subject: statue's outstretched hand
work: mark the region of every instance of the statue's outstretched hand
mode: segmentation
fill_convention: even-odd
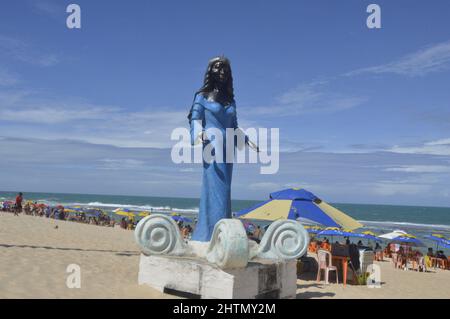
[[[205,131],[202,131],[200,134],[201,141],[204,143],[210,142],[209,141],[208,137]]]
[[[248,139],[247,138],[247,143],[251,149],[252,149],[258,153],[260,152],[259,147],[259,146],[254,143]]]

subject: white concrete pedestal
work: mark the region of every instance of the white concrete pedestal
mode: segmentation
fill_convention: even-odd
[[[215,298],[226,299],[261,299],[296,298],[297,284],[296,260],[279,262],[259,259],[251,260],[245,268],[231,269],[221,269],[215,265],[199,258],[152,255],[148,256],[141,254],[140,260],[138,282],[140,284],[146,284],[162,292],[194,298],[211,299]]]

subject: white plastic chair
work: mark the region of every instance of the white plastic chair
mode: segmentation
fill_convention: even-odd
[[[335,271],[336,275],[336,280],[337,284],[339,284],[337,267],[332,265],[332,256],[330,252],[326,250],[320,249],[317,251],[318,259],[318,266],[317,281],[319,282],[321,278],[321,270],[325,270],[325,283],[328,284],[329,274],[330,271]]]
[[[359,257],[360,263],[360,268],[359,270],[360,274],[363,274],[367,272],[367,267],[372,264],[373,264],[374,260],[374,255],[373,251],[361,250],[359,252],[360,259]]]

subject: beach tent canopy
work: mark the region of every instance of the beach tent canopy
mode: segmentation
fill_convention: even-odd
[[[403,235],[404,235],[408,234],[404,231],[400,230],[394,230],[393,232],[384,234],[379,236],[378,237],[386,239],[393,239]]]
[[[235,215],[239,218],[249,219],[273,221],[281,219],[288,219],[297,220],[307,225],[320,225],[328,227],[332,227],[345,228],[351,230],[363,227],[363,225],[341,211],[323,201],[311,192],[301,188],[291,188],[275,192],[270,194],[270,199],[247,209],[242,210]]]
[[[393,232],[378,236],[382,238],[388,239],[395,243],[402,244],[408,244],[414,246],[425,246],[417,237],[400,230],[396,230]]]

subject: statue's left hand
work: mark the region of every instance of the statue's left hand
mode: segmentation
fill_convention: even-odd
[[[257,152],[258,153],[260,152],[259,148],[260,147],[248,139],[247,142],[247,143],[249,146],[251,148]]]

